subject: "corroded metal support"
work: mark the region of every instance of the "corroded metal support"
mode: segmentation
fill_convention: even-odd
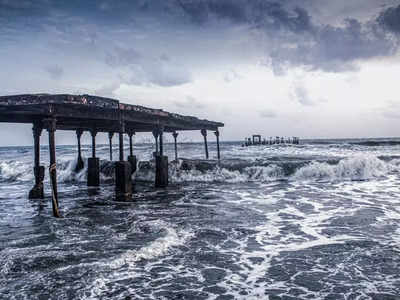
[[[108,133],[109,143],[109,151],[110,161],[114,160],[113,159],[112,146],[112,140],[114,133],[115,132],[110,132]]]
[[[220,159],[220,147],[219,138],[220,134],[218,130],[218,128],[214,133],[216,137],[217,147],[217,157],[219,161]]]
[[[175,161],[178,162],[178,154],[177,145],[177,141],[178,133],[177,132],[173,132],[174,143],[175,157]]]
[[[35,183],[34,187],[30,190],[29,195],[29,199],[43,199],[44,197],[43,185],[44,175],[44,166],[40,166],[40,138],[43,128],[41,122],[35,122],[32,129],[33,133],[34,141],[34,169]]]
[[[78,172],[84,168],[84,163],[82,158],[81,149],[81,137],[83,133],[83,130],[81,129],[77,129],[79,130],[76,130],[77,139],[78,147],[78,154],[77,163],[75,168],[75,172]]]
[[[92,157],[88,159],[88,166],[87,181],[87,185],[96,187],[100,185],[100,167],[99,158],[96,157],[96,142],[95,138],[98,132],[94,129],[90,131],[92,139]]]
[[[156,167],[155,178],[155,187],[160,188],[164,188],[168,186],[168,157],[163,155],[164,153],[163,141],[163,137],[164,127],[162,126],[158,126],[154,131],[153,129],[153,134],[156,138],[157,135],[159,139],[159,152],[156,153],[155,158]]]
[[[202,129],[201,132],[202,135],[204,139],[204,143],[205,149],[206,159],[209,159],[208,145],[207,142],[207,131],[206,129]]]
[[[49,136],[49,147],[50,165],[49,170],[51,186],[52,186],[52,208],[54,217],[61,217],[59,210],[58,198],[57,183],[56,160],[56,152],[55,139],[56,123],[56,119],[52,118],[53,119],[49,119],[43,120]]]

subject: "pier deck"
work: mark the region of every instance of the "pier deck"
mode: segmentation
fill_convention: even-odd
[[[224,127],[223,123],[202,120],[195,117],[181,115],[164,111],[160,109],[154,109],[136,105],[125,104],[113,99],[88,95],[79,95],[59,94],[55,95],[45,94],[31,94],[27,95],[0,96],[0,122],[21,123],[31,123],[46,118],[57,118],[56,128],[63,130],[91,130],[96,129],[97,132],[119,132],[121,120],[125,123],[126,132],[130,130],[137,132],[152,132],[155,127],[160,126],[164,126],[164,132],[170,132],[188,130],[218,130],[219,127]]]

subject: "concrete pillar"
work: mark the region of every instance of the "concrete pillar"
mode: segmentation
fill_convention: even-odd
[[[78,147],[78,154],[77,163],[75,168],[75,172],[77,172],[81,171],[84,167],[84,163],[82,158],[81,149],[81,137],[83,133],[83,130],[81,129],[77,129],[79,130],[76,130],[77,139]]]
[[[177,145],[177,141],[178,133],[176,132],[173,133],[174,143],[175,157],[175,161],[178,162],[178,154]]]
[[[110,161],[114,160],[113,159],[112,146],[112,140],[114,133],[115,132],[110,132],[108,133],[109,143],[109,151]]]
[[[217,157],[219,161],[220,159],[220,149],[219,138],[220,134],[218,130],[218,128],[214,133],[216,137],[217,147]]]
[[[92,130],[90,131],[92,138],[92,157],[88,159],[88,165],[87,182],[87,186],[92,186],[96,187],[99,186],[100,182],[100,165],[99,160],[96,156],[96,141],[95,139],[97,132],[96,130]]]
[[[123,201],[130,200],[132,196],[132,184],[131,175],[132,175],[130,162],[124,161],[119,161],[115,163],[115,182],[116,200],[119,201]]]
[[[34,122],[32,130],[33,130],[34,144],[34,169],[35,183],[34,187],[30,190],[29,195],[29,199],[43,199],[44,197],[43,185],[44,175],[44,166],[40,166],[40,138],[42,130],[42,126],[41,122]]]
[[[204,139],[204,143],[205,149],[206,159],[209,159],[208,145],[207,142],[207,132],[204,128],[203,130],[202,128],[201,133]]]
[[[48,119],[44,121],[46,123],[46,127],[48,131],[49,139],[49,147],[50,165],[49,169],[50,179],[52,190],[52,208],[54,217],[61,217],[59,212],[58,195],[57,184],[56,161],[56,154],[55,139],[56,123],[56,119]]]
[[[156,164],[155,185],[156,188],[164,188],[168,186],[168,157],[166,156],[156,155],[155,160]]]

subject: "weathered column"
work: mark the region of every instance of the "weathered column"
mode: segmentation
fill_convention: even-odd
[[[155,144],[156,148],[154,153],[153,154],[154,157],[159,154],[159,145],[158,143],[159,131],[158,129],[154,129],[152,132],[153,136],[155,140]]]
[[[218,130],[218,128],[214,133],[216,137],[217,147],[217,157],[219,161],[220,159],[220,149],[219,138],[220,134]]]
[[[96,140],[95,138],[98,132],[94,129],[90,131],[90,132],[92,139],[92,157],[88,159],[88,166],[87,181],[87,185],[90,186],[99,186],[100,182],[100,169],[99,158],[96,157]]]
[[[204,143],[205,149],[206,159],[209,159],[208,145],[207,142],[207,133],[206,129],[202,129],[201,132],[202,135],[204,139]]]
[[[115,180],[116,190],[115,188],[116,196],[116,201],[123,201],[130,200],[132,196],[132,184],[131,175],[132,175],[130,162],[124,161],[124,151],[123,138],[123,134],[125,130],[125,126],[122,121],[120,125],[119,138],[119,161],[115,163]]]
[[[83,130],[81,129],[77,129],[79,130],[76,130],[77,139],[78,147],[78,154],[77,163],[75,168],[75,172],[78,172],[84,168],[84,163],[82,158],[81,149],[81,137],[83,133]]]
[[[159,188],[163,188],[168,186],[168,157],[163,155],[163,132],[164,128],[161,126],[157,128],[158,134],[160,141],[160,151],[155,157],[156,166],[155,183],[155,187]]]
[[[32,130],[33,130],[34,144],[34,169],[35,183],[34,187],[30,190],[29,195],[29,199],[43,199],[44,197],[43,185],[44,173],[44,166],[40,166],[40,139],[41,133],[43,128],[41,122],[34,122]]]
[[[51,186],[52,186],[52,208],[54,217],[61,217],[59,210],[58,199],[57,183],[56,162],[56,154],[55,139],[56,123],[56,119],[47,119],[45,121],[48,132],[49,138],[49,147],[50,165],[49,170]]]
[[[129,141],[130,149],[130,153],[128,157],[128,161],[131,165],[131,173],[134,174],[132,173],[136,172],[137,164],[137,160],[136,156],[133,155],[133,135],[136,133],[132,131],[128,131]]]
[[[177,164],[178,162],[178,157],[177,144],[177,140],[178,134],[177,132],[173,132],[174,144],[175,156],[175,160]]]
[[[114,160],[113,159],[112,146],[112,140],[114,133],[115,132],[110,132],[108,133],[109,143],[109,147],[110,161]]]

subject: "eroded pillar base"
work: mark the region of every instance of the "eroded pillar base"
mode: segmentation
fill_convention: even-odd
[[[42,199],[44,198],[44,194],[43,183],[45,170],[44,166],[40,166],[37,168],[35,167],[34,169],[35,181],[36,182],[34,187],[30,190],[29,195],[29,199]]]
[[[88,158],[88,165],[87,182],[87,186],[99,186],[100,182],[100,167],[99,158]]]
[[[155,186],[157,188],[164,188],[168,186],[168,157],[166,156],[156,155],[155,159],[156,165]]]
[[[127,161],[119,161],[115,163],[115,184],[116,200],[119,201],[126,201],[131,200],[132,196],[132,182],[131,177],[132,173],[131,168],[131,163]]]

